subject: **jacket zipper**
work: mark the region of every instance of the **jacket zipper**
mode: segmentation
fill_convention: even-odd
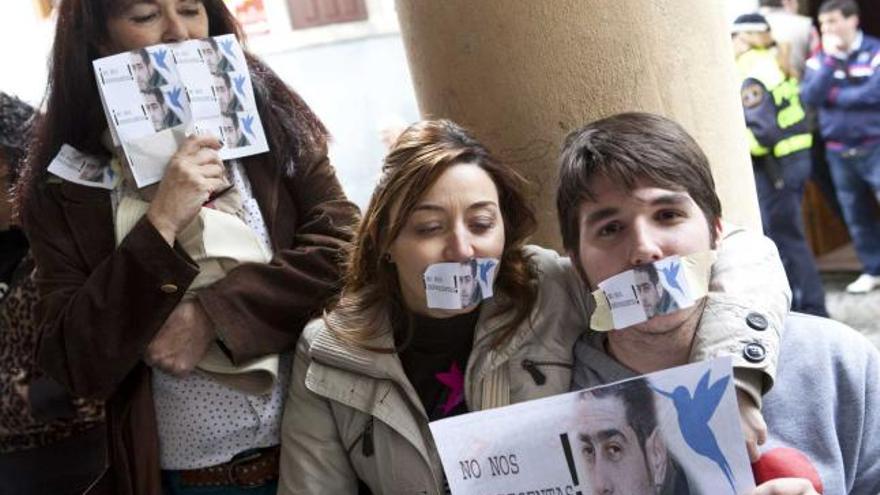
[[[536,385],[543,386],[546,382],[546,375],[538,368],[544,366],[549,366],[562,367],[572,369],[573,365],[569,363],[549,361],[535,361],[528,359],[524,359],[521,364],[524,369],[528,372],[533,379]]]

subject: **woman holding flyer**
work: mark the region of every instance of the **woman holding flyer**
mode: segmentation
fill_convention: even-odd
[[[593,305],[570,261],[549,250],[525,244],[536,223],[524,196],[522,179],[455,123],[443,120],[418,122],[403,132],[386,157],[383,175],[364,216],[350,257],[341,299],[333,311],[309,324],[299,341],[283,424],[280,494],[444,493],[445,476],[427,424],[431,421],[569,391],[571,380],[572,347],[580,334],[588,329]],[[773,322],[787,312],[787,291],[780,263],[766,261],[774,256],[767,240],[738,231],[720,252],[720,258],[745,272],[756,270],[777,275],[752,282],[745,296],[710,293],[707,310],[691,359],[729,353],[749,331],[728,304],[741,308],[755,304],[751,297],[759,293]],[[773,364],[744,364],[741,356],[733,355],[743,387],[749,379],[772,380]],[[739,274],[719,272],[713,286],[721,287]],[[753,419],[754,406],[744,405],[742,413]],[[733,248],[736,242],[746,242],[748,249]],[[480,293],[476,300],[461,296]],[[759,395],[751,389],[743,398]]]
[[[120,151],[112,145],[93,73],[92,60],[156,45],[229,34],[241,38],[240,28],[221,0],[64,0],[60,1],[45,116],[37,123],[35,140],[18,193],[22,217],[38,266],[41,342],[38,358],[42,367],[74,393],[107,400],[109,467],[88,493],[137,494],[275,494],[281,412],[288,379],[283,364],[269,392],[253,395],[225,386],[194,369],[210,348],[219,347],[236,365],[281,352],[282,365],[306,322],[320,311],[338,289],[340,257],[358,213],[346,199],[326,156],[327,131],[303,101],[257,58],[246,55],[255,100],[270,152],[223,163],[217,152],[224,145],[212,135],[188,136],[173,154],[144,214],[120,240],[113,234],[119,206],[135,188],[127,171],[108,164],[102,177],[127,179],[95,183],[59,177],[51,166],[63,145],[90,163],[120,163]],[[182,248],[181,236],[210,200],[229,198],[231,182],[241,204],[238,221],[269,249],[270,262],[243,262],[187,300],[183,296],[201,268]]]

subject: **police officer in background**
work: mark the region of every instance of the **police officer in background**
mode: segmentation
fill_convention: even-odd
[[[849,293],[866,293],[880,287],[880,219],[874,211],[880,199],[880,39],[866,35],[859,28],[859,7],[854,0],[825,0],[820,7],[818,16],[822,35],[822,51],[808,60],[801,93],[804,102],[818,109],[821,134],[826,142],[826,155],[839,202],[857,254],[863,266],[863,273],[846,287]]]
[[[780,252],[792,291],[792,310],[827,317],[824,291],[814,258],[805,238],[801,206],[805,184],[811,173],[810,149],[812,145],[812,136],[809,132],[805,113],[800,101],[797,81],[792,76],[787,58],[781,56],[775,49],[768,22],[761,14],[745,14],[736,19],[732,32],[738,70],[743,81],[741,90],[760,208],[765,234],[775,242]]]

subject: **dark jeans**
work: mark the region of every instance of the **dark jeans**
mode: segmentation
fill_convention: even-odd
[[[178,472],[173,471],[163,471],[162,475],[163,495],[275,495],[277,491],[277,481],[273,481],[261,486],[245,488],[234,486],[204,487],[190,487],[181,485]]]
[[[765,234],[775,242],[780,254],[792,292],[792,310],[822,316],[827,316],[824,291],[813,254],[808,245],[805,237],[801,206],[805,184],[811,173],[810,153],[806,150],[778,159],[784,184],[781,189],[776,189],[769,175],[760,161],[756,161],[754,169],[760,209]]]
[[[70,495],[79,494],[101,475],[105,467],[106,457],[106,427],[101,425],[86,432],[45,447],[0,455],[0,495]]]
[[[831,173],[846,223],[856,251],[865,272],[876,276],[880,275],[880,219],[876,212],[876,205],[880,197],[880,142],[841,151],[826,150]]]

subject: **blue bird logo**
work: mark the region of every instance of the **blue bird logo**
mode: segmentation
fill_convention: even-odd
[[[165,94],[169,100],[169,102],[172,106],[177,108],[182,111],[183,109],[180,99],[182,92],[181,87],[175,87],[170,91]]]
[[[253,129],[254,118],[251,114],[242,119],[242,124],[246,133],[250,135],[255,136]]]
[[[681,268],[681,264],[679,262],[675,262],[666,267],[661,267],[660,270],[663,274],[668,286],[672,288],[676,289],[683,294],[684,290],[680,286],[677,279],[678,274]]]
[[[492,268],[494,268],[496,264],[494,261],[487,261],[479,265],[480,271],[480,278],[484,284],[488,285],[488,274]]]
[[[692,396],[685,386],[677,386],[672,394],[651,386],[658,393],[672,400],[676,410],[680,429],[683,437],[689,447],[695,452],[717,464],[727,479],[733,492],[736,493],[732,469],[721,451],[714,434],[708,423],[712,417],[726,389],[731,375],[723,377],[709,387],[710,373],[708,369],[700,379]]]
[[[168,51],[167,49],[159,49],[151,53],[155,61],[157,66],[167,71],[170,70],[169,69],[166,63],[166,58]]]
[[[236,55],[232,49],[233,45],[233,40],[220,40],[220,45],[224,52],[232,58],[237,59]]]
[[[246,79],[244,75],[239,75],[234,78],[234,82],[235,90],[239,95],[244,96],[244,86]]]

